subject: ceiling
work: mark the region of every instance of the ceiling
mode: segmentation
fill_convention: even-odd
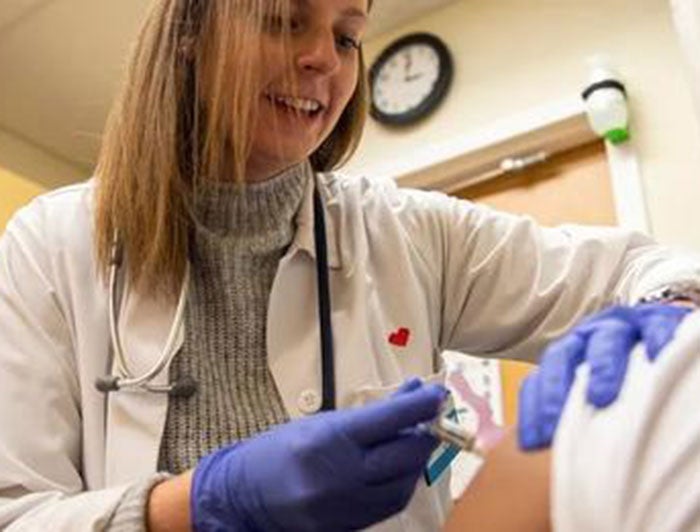
[[[3,0],[0,4],[0,130],[75,166],[88,170],[93,166],[105,118],[121,75],[121,69],[131,41],[150,0]],[[455,0],[376,0],[368,37],[387,31]]]

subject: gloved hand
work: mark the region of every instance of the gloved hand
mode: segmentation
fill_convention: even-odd
[[[562,338],[550,344],[543,354],[539,366],[525,380],[520,390],[518,432],[520,447],[525,450],[532,450],[546,447],[550,445],[575,376],[576,369],[584,361],[590,365],[590,379],[587,391],[587,401],[598,408],[606,407],[616,399],[622,386],[626,372],[630,353],[639,340],[643,342],[649,359],[654,360],[662,349],[672,338],[678,325],[689,312],[688,308],[664,304],[644,304],[631,307],[616,306],[603,311],[585,320]]]
[[[418,429],[416,424],[434,419],[447,392],[442,386],[426,385],[415,379],[408,382],[391,397],[360,408],[323,413],[286,424],[246,441],[220,450],[202,459],[194,473],[191,494],[191,509],[194,528],[199,531],[227,531],[330,530],[337,531],[363,528],[387,518],[404,508],[410,500],[427,460],[437,443],[433,437]]]

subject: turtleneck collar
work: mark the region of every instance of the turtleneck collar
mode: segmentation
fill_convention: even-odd
[[[194,204],[197,230],[228,239],[243,240],[264,238],[269,234],[292,227],[295,215],[300,207],[307,181],[312,175],[309,164],[305,162],[291,167],[267,180],[243,185],[225,182],[207,182],[199,185]]]

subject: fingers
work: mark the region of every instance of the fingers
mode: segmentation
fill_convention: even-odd
[[[344,433],[357,443],[364,446],[379,443],[397,436],[400,431],[413,427],[419,423],[432,420],[438,413],[440,407],[447,394],[445,387],[430,384],[421,386],[413,390],[404,392],[361,408],[343,412],[339,422]]]
[[[637,323],[638,315],[637,307],[624,306],[620,305],[615,305],[607,308],[597,313],[590,316],[582,321],[575,329],[580,333],[586,335],[598,329],[601,323],[611,319],[623,321],[632,324]]]
[[[539,422],[540,403],[538,381],[539,375],[537,370],[533,370],[526,378],[523,382],[519,391],[518,410],[518,438],[521,449],[526,450],[536,450],[546,447],[547,443],[541,434]]]
[[[551,442],[575,376],[576,369],[583,360],[586,344],[584,337],[576,333],[572,333],[553,343],[546,349],[538,369],[527,378],[520,390],[519,415],[519,425],[518,429],[520,444],[523,449],[536,449],[548,446]]]
[[[645,346],[648,359],[652,361],[656,359],[661,351],[669,342],[673,337],[676,329],[680,321],[679,317],[672,315],[661,315],[658,314],[648,317],[644,322],[641,333],[643,342]]]
[[[689,308],[667,305],[639,305],[639,310],[640,316],[639,320],[642,338],[645,346],[648,359],[652,361],[656,359],[659,354],[662,350],[672,339],[678,326],[691,311]]]
[[[394,479],[421,472],[426,465],[429,458],[438,443],[434,437],[426,433],[420,433],[416,431],[378,445],[371,449],[366,453],[364,461],[366,480],[369,484],[384,483]]]
[[[585,320],[563,339],[552,344],[543,355],[539,368],[526,379],[520,391],[518,435],[521,447],[526,450],[544,447],[551,443],[575,375],[576,367],[585,360],[590,368],[590,378],[587,393],[587,402],[599,408],[606,407],[617,399],[623,384],[631,351],[639,340],[644,341],[648,357],[653,360],[672,338],[678,325],[688,313],[689,309],[667,305],[651,304],[632,307],[617,306],[609,308]]]
[[[413,391],[421,387],[423,383],[421,379],[417,377],[411,377],[402,383],[400,387],[391,395],[396,396]]]
[[[635,325],[621,320],[611,319],[599,323],[598,327],[590,334],[586,348],[586,359],[590,367],[590,379],[587,394],[588,402],[599,408],[606,407],[616,399],[622,386],[627,369],[630,353],[636,342],[640,339],[639,331]]]

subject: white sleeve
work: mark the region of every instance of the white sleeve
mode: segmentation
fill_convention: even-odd
[[[80,395],[71,329],[63,313],[52,280],[52,262],[44,244],[48,230],[40,208],[35,203],[15,217],[0,240],[0,529],[17,530],[102,530],[128,487],[85,492],[82,475],[82,425]]]
[[[698,391],[700,387],[700,312],[695,312],[681,324],[674,339],[653,363],[648,362],[641,347],[634,351],[620,397],[614,404],[604,410],[595,410],[585,402],[585,391],[588,378],[586,366],[581,367],[555,436],[553,452],[552,497],[552,521],[557,532],[597,532],[604,530],[623,532],[683,532],[700,529],[700,418],[698,414]]]
[[[658,245],[646,235],[616,228],[575,226],[544,229],[529,218],[495,211],[486,207],[436,193],[403,190],[405,208],[400,213],[417,249],[433,267],[441,281],[441,320],[440,347],[495,357],[535,361],[546,344],[567,331],[584,316],[611,304],[632,304],[644,296],[669,285],[683,283],[700,288],[700,258]]]

